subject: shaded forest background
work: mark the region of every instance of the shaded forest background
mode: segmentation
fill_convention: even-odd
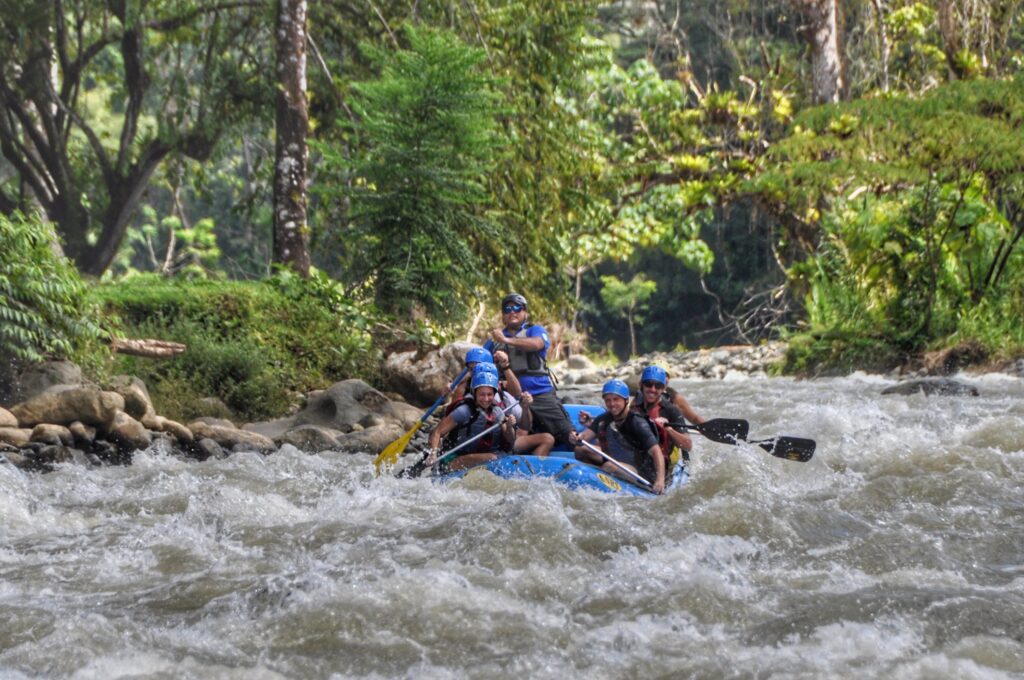
[[[438,342],[496,318],[496,300],[513,288],[529,296],[535,317],[555,327],[569,350],[609,348],[617,354],[783,338],[790,342],[789,371],[813,372],[893,366],[927,350],[967,343],[988,357],[1013,356],[1024,347],[1021,189],[1024,39],[1020,0],[726,0],[577,1],[503,0],[325,2],[233,0],[3,0],[0,47],[0,348],[20,361],[79,354],[105,336],[146,332],[211,348],[209,361],[232,363],[269,340],[238,329],[255,317],[220,318],[230,310],[281,307],[285,329],[289,310],[306,305],[311,336],[280,342],[270,363],[229,367],[227,382],[252,388],[252,377],[298,389],[340,373],[366,374],[366,356],[395,341]],[[162,368],[160,378],[184,387],[195,374]]]

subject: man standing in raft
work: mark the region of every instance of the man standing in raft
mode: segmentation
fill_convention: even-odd
[[[534,421],[534,431],[551,433],[557,442],[572,447],[575,443],[575,430],[557,395],[546,364],[546,353],[550,345],[548,334],[543,326],[528,323],[528,305],[524,296],[512,292],[502,300],[502,328],[492,329],[492,335],[496,360],[500,357],[499,351],[507,355],[507,363],[497,365],[502,374],[511,371],[518,380],[524,393],[529,393],[532,397],[530,408]]]

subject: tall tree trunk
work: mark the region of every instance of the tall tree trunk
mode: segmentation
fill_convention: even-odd
[[[834,103],[840,101],[845,87],[845,64],[843,56],[843,21],[840,0],[794,0],[797,6],[803,10],[811,23],[806,29],[806,35],[811,47],[812,59],[812,81],[813,99],[815,103]]]
[[[303,276],[309,276],[308,232],[306,218],[306,196],[308,108],[306,88],[307,0],[278,0],[276,43],[277,92],[273,232],[273,261],[290,266]]]

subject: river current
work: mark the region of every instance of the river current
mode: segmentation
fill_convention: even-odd
[[[422,480],[374,479],[371,455],[307,454],[288,447],[272,455],[242,454],[197,464],[154,449],[137,455],[133,466],[90,469],[68,465],[46,475],[0,467],[0,678],[637,678],[1024,678],[1024,380],[995,374],[969,380],[980,388],[981,397],[879,396],[892,381],[865,375],[823,380],[755,379],[673,382],[704,417],[748,418],[753,438],[784,434],[816,439],[818,452],[808,464],[774,458],[756,446],[727,446],[696,438],[690,484],[655,500],[570,491],[544,481],[507,481],[483,473],[447,487]]]

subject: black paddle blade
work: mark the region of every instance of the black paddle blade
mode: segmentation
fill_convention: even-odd
[[[808,462],[812,457],[816,447],[816,441],[804,438],[780,436],[772,439],[750,442],[756,444],[774,456],[797,462]]]
[[[746,439],[749,428],[748,421],[740,419],[731,419],[718,418],[705,421],[703,424],[692,426],[702,435],[713,441],[735,445],[738,441]]]

